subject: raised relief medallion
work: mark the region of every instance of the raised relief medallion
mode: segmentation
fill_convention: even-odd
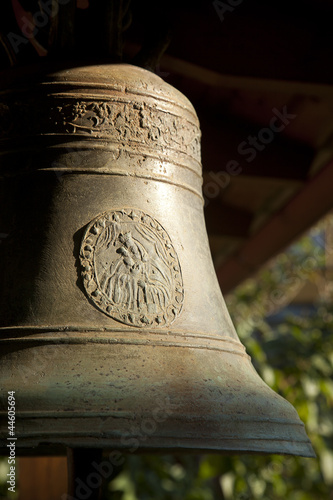
[[[142,211],[133,209],[122,209],[103,213],[89,223],[82,241],[80,255],[82,278],[88,296],[99,309],[112,318],[129,325],[138,327],[149,326],[153,327],[167,326],[173,322],[181,312],[184,298],[183,281],[178,257],[167,232],[157,220]]]

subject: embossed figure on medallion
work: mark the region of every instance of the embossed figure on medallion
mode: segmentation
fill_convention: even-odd
[[[181,311],[184,298],[183,283],[179,261],[170,239],[164,228],[152,217],[138,210],[127,209],[107,212],[100,215],[89,224],[83,239],[80,254],[83,281],[87,293],[97,307],[111,317],[124,323],[135,326],[166,326],[173,322]]]

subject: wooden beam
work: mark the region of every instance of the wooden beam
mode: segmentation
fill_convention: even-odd
[[[304,92],[308,95],[317,95],[317,91],[332,94],[332,89],[325,84],[333,84],[333,74],[327,61],[333,58],[333,32],[331,28],[333,5],[331,1],[292,0],[293,9],[287,0],[251,0],[240,2],[235,6],[224,2],[228,9],[222,15],[217,6],[224,3],[203,0],[198,0],[190,5],[178,3],[172,43],[161,61],[161,70],[191,78],[211,86],[228,86],[235,89],[239,85],[243,88],[268,91]],[[142,27],[137,26],[128,41],[126,53],[131,56],[130,43],[139,43],[142,38]],[[309,84],[300,89],[299,81]]]
[[[241,247],[239,251],[224,262],[216,271],[223,293],[227,293],[258,270],[263,264],[286,247],[333,208],[333,160],[307,183],[304,187],[295,197],[260,230]]]
[[[251,76],[244,74],[234,74],[228,73],[224,70],[219,71],[195,62],[189,61],[187,57],[182,58],[167,52],[162,57],[160,63],[159,71],[164,78],[170,83],[177,87],[179,86],[172,81],[178,76],[198,83],[206,87],[262,92],[292,94],[309,97],[320,98],[333,99],[333,84],[313,81],[304,81],[300,79],[292,78],[288,79],[284,78],[271,78],[267,76]],[[134,57],[140,49],[140,45],[129,40],[126,43],[124,51],[129,61]]]
[[[243,238],[248,236],[253,216],[251,212],[235,207],[228,206],[222,203],[217,199],[209,200],[209,201],[204,210],[205,214],[206,224],[208,234],[214,236],[225,236],[230,237]]]
[[[331,28],[332,4],[326,6],[317,2],[308,2],[293,0],[293,9],[287,0],[273,0],[269,2],[262,0],[249,0],[220,15],[214,7],[215,2],[200,2],[195,7],[179,9],[173,43],[167,53],[195,65],[222,74],[264,79],[326,83],[333,83],[333,75],[328,62],[333,57],[333,33]]]
[[[67,461],[66,457],[46,457],[19,457],[19,473],[18,480],[19,500],[59,500],[65,496],[67,492]]]
[[[333,84],[322,83],[318,82],[307,82],[295,78],[289,80],[285,78],[283,79],[264,77],[256,77],[245,75],[235,75],[217,71],[204,66],[199,65],[169,54],[165,54],[161,60],[161,71],[185,77],[209,87],[218,88],[234,89],[252,91],[274,92],[296,94],[303,96],[326,98],[333,99]]]
[[[228,172],[228,165],[232,166],[237,175],[265,177],[298,181],[305,181],[314,156],[314,149],[307,145],[284,137],[280,133],[272,134],[272,139],[269,143],[263,144],[258,140],[255,147],[249,144],[249,138],[256,138],[263,128],[257,125],[242,122],[233,118],[224,117],[219,119],[211,119],[202,116],[199,110],[202,133],[202,156],[204,171],[209,172]],[[228,176],[232,178],[233,174]]]

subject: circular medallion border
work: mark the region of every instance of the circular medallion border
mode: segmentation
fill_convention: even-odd
[[[168,233],[160,223],[151,216],[137,209],[124,209],[104,212],[89,223],[82,240],[80,253],[81,273],[85,290],[89,298],[95,306],[108,316],[125,324],[138,327],[164,327],[169,325],[181,314],[184,298],[183,280],[179,260]]]

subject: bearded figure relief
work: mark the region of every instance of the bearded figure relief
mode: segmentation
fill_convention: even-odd
[[[87,291],[98,307],[114,318],[135,326],[152,325],[157,326],[170,324],[181,311],[184,294],[180,267],[178,259],[169,237],[164,229],[155,219],[141,212],[116,211],[108,214],[104,214],[90,224],[87,230],[82,244],[81,259],[84,269],[87,260],[92,263],[87,266],[93,269],[93,273],[83,276]]]

